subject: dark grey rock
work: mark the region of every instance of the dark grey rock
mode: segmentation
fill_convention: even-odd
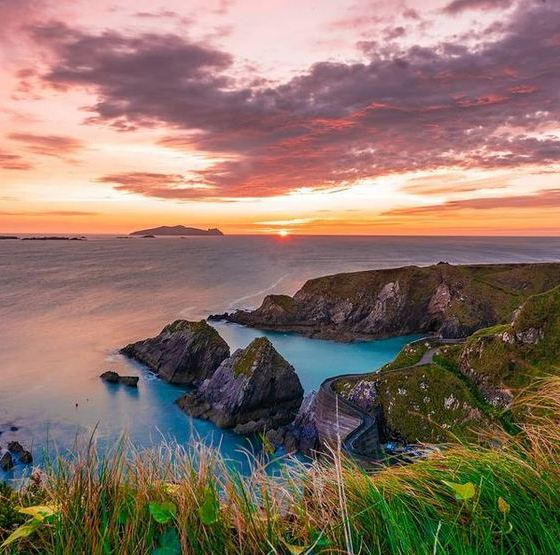
[[[276,435],[272,438],[281,440],[276,443],[272,440],[271,441],[277,445],[282,445],[287,452],[293,452],[298,451],[309,454],[320,449],[320,439],[316,424],[317,416],[317,392],[313,391],[305,397],[293,422],[282,430],[278,430]]]
[[[259,432],[286,424],[293,420],[303,399],[303,389],[294,368],[276,351],[268,339],[262,337],[254,340],[246,349],[238,349],[232,356],[225,360],[209,379],[205,380],[197,391],[185,395],[176,401],[181,409],[195,417],[210,420],[221,428],[233,428],[236,432],[245,434]]]
[[[107,371],[100,375],[101,379],[109,383],[119,383],[131,387],[137,387],[138,382],[139,378],[135,376],[120,376],[117,372],[111,371]]]
[[[121,349],[122,353],[141,362],[147,366],[162,379],[171,383],[193,385],[201,382],[212,375],[224,359],[228,357],[230,353],[228,345],[220,336],[217,331],[205,321],[193,322],[182,320],[177,320],[164,328],[158,336],[131,344]]]
[[[17,441],[13,441],[8,444],[8,451],[17,456],[20,461],[25,464],[32,464],[33,460],[31,453],[27,450]]]
[[[12,455],[7,451],[0,455],[0,470],[5,471],[12,469],[14,465]]]

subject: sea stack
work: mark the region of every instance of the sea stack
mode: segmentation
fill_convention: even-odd
[[[230,354],[229,347],[216,330],[204,321],[195,322],[184,320],[178,320],[164,327],[158,336],[133,343],[128,345],[121,350],[122,353],[146,365],[163,380],[176,384],[195,385],[210,377],[218,367]]]
[[[248,434],[274,428],[290,423],[295,417],[303,399],[303,389],[294,368],[278,353],[268,339],[262,337],[256,339],[246,348],[235,351],[232,356],[223,361],[212,377],[204,381],[196,392],[184,395],[177,402],[180,408],[192,416],[209,420],[222,428],[233,428],[236,433]]]

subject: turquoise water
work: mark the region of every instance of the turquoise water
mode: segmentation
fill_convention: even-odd
[[[259,305],[266,293],[294,293],[306,279],[330,273],[415,264],[428,264],[444,260],[461,263],[477,262],[556,261],[560,258],[560,239],[534,238],[445,238],[293,237],[285,240],[269,237],[242,237],[135,240],[121,240],[111,237],[93,237],[84,242],[0,241],[0,447],[14,439],[31,448],[38,461],[45,446],[62,451],[87,441],[94,430],[100,449],[110,446],[125,432],[138,448],[158,445],[165,439],[187,444],[194,435],[220,446],[223,453],[240,461],[239,448],[247,445],[242,438],[215,428],[212,424],[188,418],[173,403],[183,390],[160,381],[140,366],[117,354],[120,347],[130,342],[157,334],[167,323],[177,318],[198,319],[238,307],[250,308]],[[409,338],[345,344],[309,339],[292,334],[266,333],[284,356],[295,366],[306,392],[316,388],[325,378],[341,373],[370,371],[389,361]],[[236,325],[215,324],[232,348],[242,347],[263,333]],[[104,384],[98,376],[107,369],[140,375],[138,390]]]

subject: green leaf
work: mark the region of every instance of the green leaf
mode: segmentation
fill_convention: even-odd
[[[219,502],[213,488],[207,487],[205,489],[203,502],[198,509],[199,516],[203,524],[208,525],[215,524],[218,520],[220,508]]]
[[[510,512],[510,508],[511,508],[509,504],[504,498],[500,496],[498,499],[498,508],[501,513],[505,515],[506,515]]]
[[[20,539],[29,537],[42,523],[42,520],[36,519],[32,519],[20,526],[2,543],[0,547],[4,548],[16,541]]]
[[[180,540],[177,531],[174,527],[169,527],[161,534],[158,548],[152,552],[152,555],[181,555],[181,549]]]
[[[446,481],[442,481],[455,492],[455,498],[460,501],[464,501],[468,500],[472,498],[476,495],[476,486],[472,482],[468,482],[464,484]]]
[[[161,502],[163,503],[150,502],[148,506],[151,515],[155,521],[161,524],[165,524],[172,520],[175,516],[177,512],[177,508],[175,504],[171,502]]]
[[[308,546],[300,546],[283,542],[290,553],[290,555],[301,555],[307,552],[308,548]]]

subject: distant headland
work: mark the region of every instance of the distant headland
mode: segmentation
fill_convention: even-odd
[[[148,235],[161,236],[221,236],[225,235],[217,228],[214,228],[205,230],[181,225],[174,226],[163,226],[141,230],[130,233],[131,236],[144,236]]]

